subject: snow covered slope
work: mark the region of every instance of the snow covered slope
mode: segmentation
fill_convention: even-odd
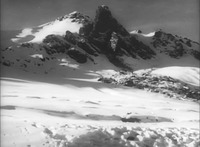
[[[79,12],[75,11],[71,13],[62,17],[57,18],[55,21],[49,22],[34,28],[25,28],[21,33],[16,36],[18,38],[12,38],[12,41],[15,42],[19,43],[26,42],[32,42],[41,43],[46,36],[53,34],[57,35],[64,36],[66,31],[69,31],[73,33],[79,33],[80,28],[84,25],[82,24],[86,22],[84,21],[90,21],[89,17],[81,14]]]
[[[189,67],[167,67],[163,68],[160,68],[153,71],[150,73],[154,74],[166,76],[169,76],[175,79],[177,79],[185,83],[190,84],[196,86],[200,86],[200,70],[199,68]]]

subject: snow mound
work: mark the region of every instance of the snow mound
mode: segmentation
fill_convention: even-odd
[[[175,79],[177,79],[185,83],[195,86],[200,86],[200,82],[199,84],[200,78],[200,68],[194,67],[184,67],[172,66],[174,67],[170,67],[160,68],[155,70],[151,72],[153,74],[165,76],[169,76]]]
[[[158,128],[157,129],[141,128],[140,127],[134,128],[121,127],[117,127],[115,128],[97,128],[93,129],[89,128],[91,131],[83,134],[78,137],[73,138],[69,138],[65,133],[59,134],[60,133],[55,133],[55,135],[51,135],[54,134],[49,130],[44,132],[49,135],[49,137],[53,139],[53,143],[54,143],[56,147],[62,147],[66,146],[71,147],[80,147],[78,146],[86,147],[84,146],[91,147],[103,147],[101,146],[108,147],[142,147],[146,146],[151,147],[159,147],[180,146],[184,146],[197,147],[199,143],[199,135],[197,131],[198,130],[188,130],[184,128],[179,129],[171,128],[162,129]]]

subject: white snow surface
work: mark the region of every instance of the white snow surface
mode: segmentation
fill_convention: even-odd
[[[19,147],[27,146],[48,147],[77,147],[81,146],[94,147],[116,147],[120,146],[129,147],[141,147],[145,146],[156,147],[160,147],[183,146],[198,147],[199,143],[199,104],[195,102],[170,99],[158,93],[153,93],[138,89],[102,83],[97,81],[99,74],[108,75],[115,72],[109,69],[104,69],[98,70],[94,68],[89,70],[85,67],[80,69],[72,70],[69,68],[65,75],[58,76],[50,75],[37,75],[24,72],[14,71],[8,68],[6,73],[1,79],[1,146],[8,147],[16,146]],[[121,118],[130,118],[139,119],[139,122],[122,122]]]
[[[41,54],[34,54],[32,55],[31,56],[31,57],[35,58],[39,57],[37,58],[43,58],[43,55]]]
[[[138,33],[138,30],[133,30],[135,31],[131,31],[130,34],[134,34],[141,35],[145,37],[153,37],[155,35],[155,31],[153,32],[148,33],[146,34],[142,33]]]
[[[143,34],[142,35],[146,37],[151,37],[155,35],[155,32],[149,32],[151,33]]]
[[[171,67],[159,68],[151,72],[153,74],[155,74],[165,76],[169,76],[175,79],[177,79],[185,83],[196,86],[200,86],[200,68],[194,67],[183,67],[173,66]]]
[[[79,29],[83,26],[82,25],[81,23],[73,22],[74,19],[73,19],[66,17],[65,19],[61,20],[61,21],[57,19],[54,21],[47,23],[46,23],[35,28],[27,28],[23,29],[21,33],[15,37],[18,37],[10,39],[14,42],[18,43],[25,42],[20,40],[24,40],[27,36],[33,36],[34,38],[27,42],[37,43],[41,43],[45,37],[52,34],[57,35],[64,36],[67,30],[73,33],[79,33]],[[70,14],[68,15],[70,15],[74,13],[74,12]]]
[[[51,34],[59,35],[62,36],[66,34],[64,33],[68,30],[73,33],[79,33],[79,30],[82,26],[82,24],[79,24],[75,22],[72,22],[72,19],[69,19],[69,18],[62,21],[57,20],[54,22],[50,24],[45,26],[37,32],[33,34],[35,37],[34,39],[29,42],[42,42],[43,39],[47,36]]]
[[[29,35],[32,35],[32,28],[26,28],[24,29],[23,29],[21,33],[16,36],[17,37],[25,37]]]

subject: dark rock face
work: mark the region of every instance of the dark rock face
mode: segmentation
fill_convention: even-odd
[[[101,53],[106,54],[108,51],[108,45],[110,38],[110,34],[106,33],[104,34],[102,34],[95,37],[89,36],[89,37],[88,41],[95,46],[101,50]]]
[[[191,45],[191,41],[189,40],[187,40],[186,45],[189,47],[193,46]]]
[[[137,118],[121,118],[121,121],[124,122],[140,122],[141,120]]]
[[[69,49],[67,53],[71,58],[75,60],[79,63],[86,63],[87,61],[87,56],[81,52],[77,49],[73,48]]]
[[[66,53],[67,51],[71,46],[71,45],[59,38],[55,35],[48,35],[43,41],[44,45],[43,46],[47,53],[51,55],[51,54],[60,53]]]
[[[22,47],[31,48],[33,47],[33,43],[22,43],[21,45]]]
[[[88,39],[89,42],[94,45],[100,49],[102,53],[107,54],[113,53],[112,48],[110,42],[113,38],[113,34],[114,32],[119,35],[124,36],[129,36],[129,34],[123,26],[118,23],[116,19],[112,16],[111,12],[107,6],[99,6],[96,12],[96,15],[93,24],[93,26],[89,25],[85,25],[88,27],[84,29],[91,32],[86,34],[89,34]],[[112,44],[113,46],[113,43]]]
[[[132,39],[130,40],[133,47],[135,51],[141,58],[146,59],[150,59],[155,55],[157,54],[150,48],[150,47],[139,41],[133,36],[129,39]]]
[[[107,6],[99,6],[96,12],[96,14],[94,22],[93,33],[94,35],[99,33],[114,32],[115,32],[124,36],[129,35],[129,34],[123,26],[118,23],[116,19],[112,16],[111,12]]]
[[[200,52],[195,50],[193,50],[191,51],[193,56],[200,61]]]
[[[79,33],[80,35],[85,37],[88,38],[88,37],[91,33],[93,29],[93,22],[86,22],[88,23],[84,23],[83,25],[84,26],[80,28]]]
[[[101,53],[105,54],[112,63],[116,65],[116,64],[121,66],[122,62],[120,58],[116,56],[121,56],[126,55],[135,58],[138,56],[144,59],[148,59],[152,58],[155,54],[156,53],[147,46],[141,42],[140,42],[135,38],[128,33],[124,27],[120,24],[118,22],[112,15],[111,12],[107,6],[99,6],[96,12],[96,15],[93,23],[93,27],[90,23],[89,25],[82,28],[82,32],[83,30],[87,30],[85,34],[89,34],[88,38],[88,42],[101,50]]]
[[[162,30],[156,32],[153,38],[153,42],[152,43],[153,47],[160,51],[160,53],[165,53],[165,54],[170,56],[170,57],[178,59],[182,57],[187,54],[192,56],[198,60],[200,60],[200,51],[192,49],[192,43],[195,44],[199,45],[199,44],[187,38],[183,38],[179,36],[175,35],[175,36],[171,34],[163,32],[164,31],[160,31]]]
[[[152,43],[154,47],[155,48],[160,50],[160,52],[163,52],[173,58],[179,58],[183,56],[186,52],[185,48],[183,47],[184,41],[182,39],[174,38],[176,37],[171,34],[167,33],[166,33],[160,30],[161,31],[156,32],[153,38],[153,42]],[[172,48],[173,49],[168,49],[168,48]],[[165,49],[162,48],[165,47]]]
[[[74,45],[78,42],[76,41],[77,39],[74,34],[69,31],[66,31],[66,33],[64,37],[65,40],[73,44]]]
[[[177,42],[174,48],[174,50],[170,51],[168,51],[170,56],[174,58],[179,58],[183,56],[185,50],[184,49],[182,44],[178,42],[178,44]]]
[[[79,39],[77,42],[78,47],[79,47],[89,54],[91,55],[98,56],[96,52],[89,44],[90,43],[87,43],[85,39],[81,38],[83,39]]]
[[[123,60],[122,58],[121,60],[121,58],[117,56],[113,56],[112,54],[108,54],[107,57],[110,62],[117,67],[119,67],[124,70],[132,71],[132,68],[127,65]]]
[[[99,32],[104,33],[110,29],[112,24],[109,22],[112,22],[112,16],[110,11],[108,7],[106,6],[99,6],[96,12],[96,14],[94,22],[94,32],[101,33]]]
[[[155,32],[155,33],[154,37],[157,38],[161,38],[162,34],[163,34],[162,31],[159,31]]]
[[[46,36],[44,40],[43,39],[43,43],[53,43],[61,41],[56,37],[58,36],[51,34],[53,35],[50,35]]]

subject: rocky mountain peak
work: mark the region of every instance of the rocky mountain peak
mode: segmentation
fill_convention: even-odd
[[[98,7],[94,20],[87,16],[76,11],[64,16],[60,17],[55,21],[39,26],[38,32],[42,30],[42,33],[31,34],[37,39],[29,43],[23,42],[21,45],[8,48],[3,54],[2,64],[6,66],[13,66],[16,61],[20,68],[26,66],[28,67],[29,61],[26,65],[26,60],[27,58],[33,61],[34,65],[42,67],[44,60],[42,57],[41,63],[38,63],[38,58],[30,57],[30,54],[35,55],[39,55],[45,58],[46,56],[45,62],[58,58],[60,63],[60,56],[65,56],[70,60],[72,60],[82,64],[88,62],[94,63],[95,66],[98,62],[97,55],[100,58],[107,58],[109,62],[120,69],[131,70],[138,67],[140,63],[145,66],[151,62],[151,66],[157,66],[156,60],[157,61],[162,63],[162,55],[168,56],[169,59],[179,59],[187,57],[189,59],[193,57],[199,61],[200,54],[199,49],[199,43],[193,42],[192,40],[168,33],[161,30],[147,34],[143,34],[140,30],[133,31],[129,34],[125,28],[114,18],[108,6],[103,5]],[[25,50],[27,54],[24,53],[24,61],[18,59],[22,58],[20,54]],[[13,53],[13,57],[9,55]],[[17,51],[18,55],[15,55]]]
[[[93,33],[95,34],[102,33],[110,33],[115,32],[119,34],[124,36],[129,35],[128,31],[120,24],[118,22],[112,15],[112,14],[108,6],[102,5],[103,6],[99,6],[96,12],[96,15],[94,21]]]
[[[79,12],[77,11],[73,11],[75,12],[72,12],[64,16],[58,17],[56,20],[62,21],[66,19],[71,19],[73,23],[74,22],[81,23],[85,23],[91,21],[92,21],[90,17]]]
[[[81,19],[85,20],[89,20],[90,19],[89,16],[83,14],[77,11],[75,11],[73,12],[68,15],[70,19],[71,18],[74,19],[72,18],[77,19],[81,20]]]
[[[164,31],[160,29],[161,30],[156,31],[154,35],[155,38],[160,38],[165,35],[171,35],[164,32]]]
[[[77,11],[74,11],[68,14],[70,16],[76,15],[79,14],[77,15],[81,14],[81,13]]]
[[[108,6],[102,5],[101,7],[100,5],[96,11],[96,20],[97,18],[103,20],[101,21],[108,19],[110,19],[112,16],[111,12]]]

